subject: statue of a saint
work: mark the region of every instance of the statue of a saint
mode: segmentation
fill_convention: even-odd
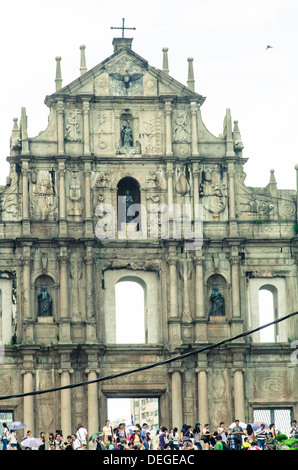
[[[128,210],[130,206],[134,203],[133,198],[129,190],[126,190],[126,223],[128,223],[132,220],[134,219],[134,215],[132,216],[128,215]]]
[[[38,295],[38,316],[41,317],[52,316],[52,298],[48,291],[46,286],[42,286],[41,291]]]
[[[224,316],[225,314],[225,303],[223,295],[220,293],[217,286],[214,286],[213,289],[212,293],[210,297],[211,303],[212,304],[210,314],[212,316]]]
[[[133,143],[132,132],[129,123],[128,123],[122,127],[121,135],[122,141],[122,146],[125,148],[129,148],[133,147]]]

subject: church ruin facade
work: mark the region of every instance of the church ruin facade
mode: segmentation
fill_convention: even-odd
[[[90,434],[101,429],[107,417],[107,399],[115,397],[159,397],[161,424],[180,427],[185,423],[192,425],[197,421],[217,426],[223,420],[227,425],[235,419],[251,423],[257,410],[288,410],[292,418],[298,415],[298,372],[294,347],[298,334],[298,323],[294,317],[272,328],[270,338],[264,341],[260,332],[201,354],[191,355],[184,360],[100,382],[96,379],[165,360],[171,357],[245,332],[264,324],[259,294],[266,290],[272,301],[271,319],[277,319],[296,310],[298,305],[297,264],[298,255],[297,228],[297,190],[278,190],[273,170],[266,188],[252,188],[245,185],[243,146],[237,120],[233,122],[230,110],[226,111],[222,133],[216,138],[204,125],[201,112],[205,98],[195,91],[192,58],[188,59],[188,83],[184,86],[169,75],[167,48],[163,49],[163,66],[160,71],[132,50],[132,38],[114,38],[112,55],[89,71],[86,66],[84,46],[81,46],[81,76],[66,86],[62,86],[60,61],[57,57],[56,91],[44,99],[49,111],[48,127],[33,138],[28,137],[26,109],[22,108],[20,120],[15,118],[11,136],[10,169],[6,186],[0,188],[0,338],[4,348],[4,359],[0,367],[0,396],[5,396],[62,387],[91,380],[89,385],[55,392],[0,401],[0,411],[11,411],[15,420],[23,421],[32,432],[62,430],[65,436],[72,433],[79,422],[83,422]],[[125,297],[130,342],[118,340],[117,287],[124,282],[136,283],[142,293],[142,309],[129,317],[135,295]],[[141,315],[143,336],[135,342],[133,334]]]

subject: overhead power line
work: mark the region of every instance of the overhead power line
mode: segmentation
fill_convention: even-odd
[[[182,360],[192,355],[201,353],[218,347],[236,340],[253,334],[263,329],[286,320],[298,314],[298,310],[262,326],[256,328],[215,343],[207,345],[199,349],[191,350],[177,356],[147,365],[126,371],[102,377],[89,381],[80,382],[59,387],[17,394],[2,396],[0,396],[0,400],[6,400],[16,398],[22,398],[27,396],[31,396],[54,392],[85,386],[87,385],[110,380],[127,375],[147,370],[173,362]]]

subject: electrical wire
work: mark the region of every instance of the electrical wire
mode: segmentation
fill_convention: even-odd
[[[17,394],[2,396],[0,396],[0,400],[7,400],[15,398],[20,398],[28,396],[32,396],[75,388],[84,386],[113,379],[138,372],[147,370],[176,361],[182,360],[192,355],[201,353],[218,347],[236,340],[250,335],[263,329],[286,320],[298,314],[298,310],[276,320],[256,328],[215,343],[207,345],[199,349],[191,350],[177,356],[140,367],[126,371],[102,377],[89,381],[80,382],[59,387]]]

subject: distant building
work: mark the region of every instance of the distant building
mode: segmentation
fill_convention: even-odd
[[[131,399],[131,412],[133,419],[134,424],[140,423],[141,427],[144,423],[147,423],[148,429],[156,431],[159,427],[159,408],[158,399],[154,398],[141,398],[139,399]]]

